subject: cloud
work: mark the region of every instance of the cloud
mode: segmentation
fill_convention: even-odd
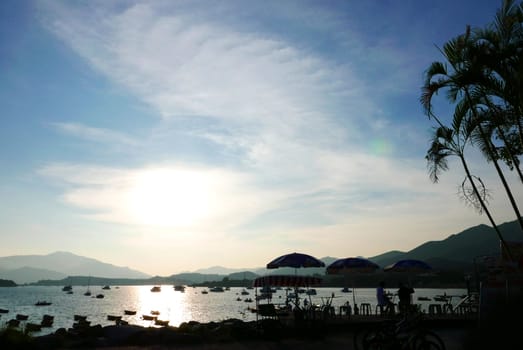
[[[64,133],[69,134],[78,138],[83,139],[97,143],[108,144],[115,145],[113,144],[128,146],[133,146],[139,144],[136,140],[120,132],[106,129],[91,127],[78,123],[52,123],[51,125]]]

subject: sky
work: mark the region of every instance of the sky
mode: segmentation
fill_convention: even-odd
[[[433,61],[444,61],[438,48],[469,26],[482,27],[491,22],[501,2],[492,0],[442,1],[403,0],[285,1],[228,0],[220,1],[28,1],[5,0],[0,2],[0,256],[39,254],[66,251],[155,275],[167,275],[215,266],[234,268],[261,267],[280,255],[299,251],[317,257],[375,256],[393,250],[408,251],[427,241],[436,241],[489,221],[466,205],[456,194],[465,174],[455,159],[436,185],[429,180],[425,157],[433,124],[425,115],[419,101],[424,72]],[[492,166],[470,148],[467,154],[473,172],[483,179],[491,191],[490,209],[498,224],[516,219]],[[444,120],[452,110],[443,94],[435,99],[436,110]],[[513,186],[516,198],[523,198],[520,186]],[[516,175],[508,173],[510,183],[517,184]]]

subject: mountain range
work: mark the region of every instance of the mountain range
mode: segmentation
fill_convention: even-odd
[[[0,279],[11,280],[18,284],[32,283],[42,280],[62,280],[72,276],[94,276],[106,279],[126,279],[135,281],[142,279],[155,280],[150,275],[130,268],[117,266],[90,258],[76,255],[68,252],[56,252],[46,255],[23,255],[0,257]],[[479,225],[467,229],[459,233],[451,235],[444,240],[427,242],[407,252],[391,251],[372,257],[366,257],[383,268],[401,259],[418,259],[429,263],[434,269],[467,271],[473,268],[475,259],[487,255],[499,255],[500,249],[500,242],[493,228],[486,225]],[[238,279],[267,274],[268,270],[264,267],[253,268],[234,269],[216,266],[189,273],[175,274],[167,277],[171,280],[178,280],[186,282],[199,283],[212,280],[225,276]],[[523,241],[523,235],[517,221],[511,221],[498,226],[506,241]],[[307,268],[306,274],[325,274],[325,268]],[[282,274],[297,273],[294,269],[284,268],[270,271],[272,273]],[[336,260],[336,257],[324,257],[320,259],[327,265]]]

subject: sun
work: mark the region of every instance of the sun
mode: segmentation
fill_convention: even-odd
[[[138,173],[132,176],[127,204],[134,221],[144,225],[175,227],[187,227],[197,224],[206,218],[209,214],[210,190],[210,185],[209,181],[204,173],[192,170],[174,169],[149,169]]]

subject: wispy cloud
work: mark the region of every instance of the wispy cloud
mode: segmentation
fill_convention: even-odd
[[[112,130],[99,128],[91,127],[78,123],[52,123],[51,125],[60,131],[78,138],[98,143],[105,144],[131,146],[135,146],[139,144],[136,139],[134,139],[120,132]]]

